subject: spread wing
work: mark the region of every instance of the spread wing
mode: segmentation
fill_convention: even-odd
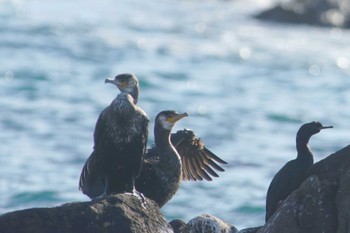
[[[205,147],[204,142],[199,138],[197,138],[192,130],[184,129],[171,134],[171,141],[181,158],[182,164],[182,176],[183,180],[191,180],[195,181],[204,179],[208,181],[212,180],[211,176],[216,177],[220,177],[214,170],[222,172],[225,171],[219,164],[228,164]]]

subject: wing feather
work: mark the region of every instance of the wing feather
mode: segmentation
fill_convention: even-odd
[[[221,172],[226,171],[216,163],[227,164],[227,162],[223,160],[216,155],[205,147],[204,143],[201,139],[197,138],[192,130],[184,129],[176,132],[171,135],[171,141],[174,146],[181,157],[182,165],[183,180],[202,180],[204,179],[208,181],[212,180],[211,176],[216,177],[220,177],[214,170],[214,169]]]
[[[207,174],[206,170],[207,171],[205,166],[202,160],[198,157],[194,157],[194,159],[196,162],[196,171],[200,176],[208,181],[210,181],[213,179]]]
[[[85,194],[91,198],[102,195],[104,190],[104,185],[102,177],[97,171],[97,157],[95,152],[92,152],[92,153],[85,163],[83,168],[81,174],[79,182],[79,190],[80,190]]]
[[[186,160],[190,163],[187,164],[189,164],[188,169],[189,170],[191,175],[194,179],[195,180],[203,180],[203,179],[200,175],[198,171],[198,166],[196,162],[195,160],[194,162],[194,158]]]

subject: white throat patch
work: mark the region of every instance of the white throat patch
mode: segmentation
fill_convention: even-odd
[[[163,127],[164,128],[168,130],[171,130],[174,125],[174,123],[171,123],[167,121],[165,116],[161,115],[163,116],[160,116],[159,121],[160,119],[161,124]]]

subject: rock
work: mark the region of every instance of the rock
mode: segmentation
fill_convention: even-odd
[[[49,233],[87,233],[85,232],[94,233],[142,233],[157,232],[161,233],[170,232],[174,232],[165,220],[158,207],[153,201],[146,199],[145,209],[141,204],[141,202],[136,196],[125,194],[118,194],[95,199],[89,202],[82,202],[65,204],[59,207],[47,208],[36,208],[17,211],[4,214],[0,216],[0,233]]]
[[[238,231],[236,228],[229,224],[224,222],[218,218],[214,216],[206,214],[194,218],[187,223],[183,232],[190,233],[238,233]]]
[[[272,215],[268,222],[257,233],[274,233],[281,232],[285,233],[306,232],[310,233],[317,232],[335,232],[336,226],[334,220],[336,220],[336,214],[334,206],[334,194],[335,190],[334,186],[321,182],[317,176],[310,177],[303,183],[299,189],[294,192],[284,201],[282,203],[274,215]]]
[[[347,0],[293,0],[291,1],[285,1],[280,3],[272,8],[262,12],[254,17],[259,19],[268,20],[279,22],[290,23],[302,23],[321,26],[328,26],[344,28],[350,28],[350,2]]]
[[[169,222],[169,223],[171,226],[174,232],[175,233],[182,233],[185,229],[185,225],[187,224],[183,221],[178,219],[176,219]]]
[[[350,189],[348,180],[350,179],[350,171],[348,170],[345,175],[345,176],[340,179],[338,183],[338,191],[335,202],[337,210],[338,210],[338,233],[343,232],[348,232],[349,230],[350,218],[350,211],[349,213],[350,207],[350,199],[349,201],[350,193]]]
[[[259,231],[262,227],[260,226],[261,227],[256,227],[243,229],[238,232],[239,233],[255,233]]]

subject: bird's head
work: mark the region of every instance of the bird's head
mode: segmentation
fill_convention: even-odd
[[[139,83],[137,78],[135,75],[128,73],[123,73],[125,74],[120,74],[114,77],[114,79],[105,79],[105,83],[110,83],[116,85],[121,92],[129,93],[134,99],[135,103],[137,102],[139,93]]]
[[[323,126],[320,122],[316,121],[312,121],[314,122],[307,123],[301,126],[298,132],[298,137],[306,138],[310,138],[313,135],[318,133],[323,129],[333,128],[333,126]]]
[[[189,115],[185,112],[186,113],[178,113],[175,111],[171,110],[167,110],[159,113],[156,118],[156,124],[160,124],[164,129],[171,130],[172,128],[176,123],[177,122],[183,118],[188,116]]]

